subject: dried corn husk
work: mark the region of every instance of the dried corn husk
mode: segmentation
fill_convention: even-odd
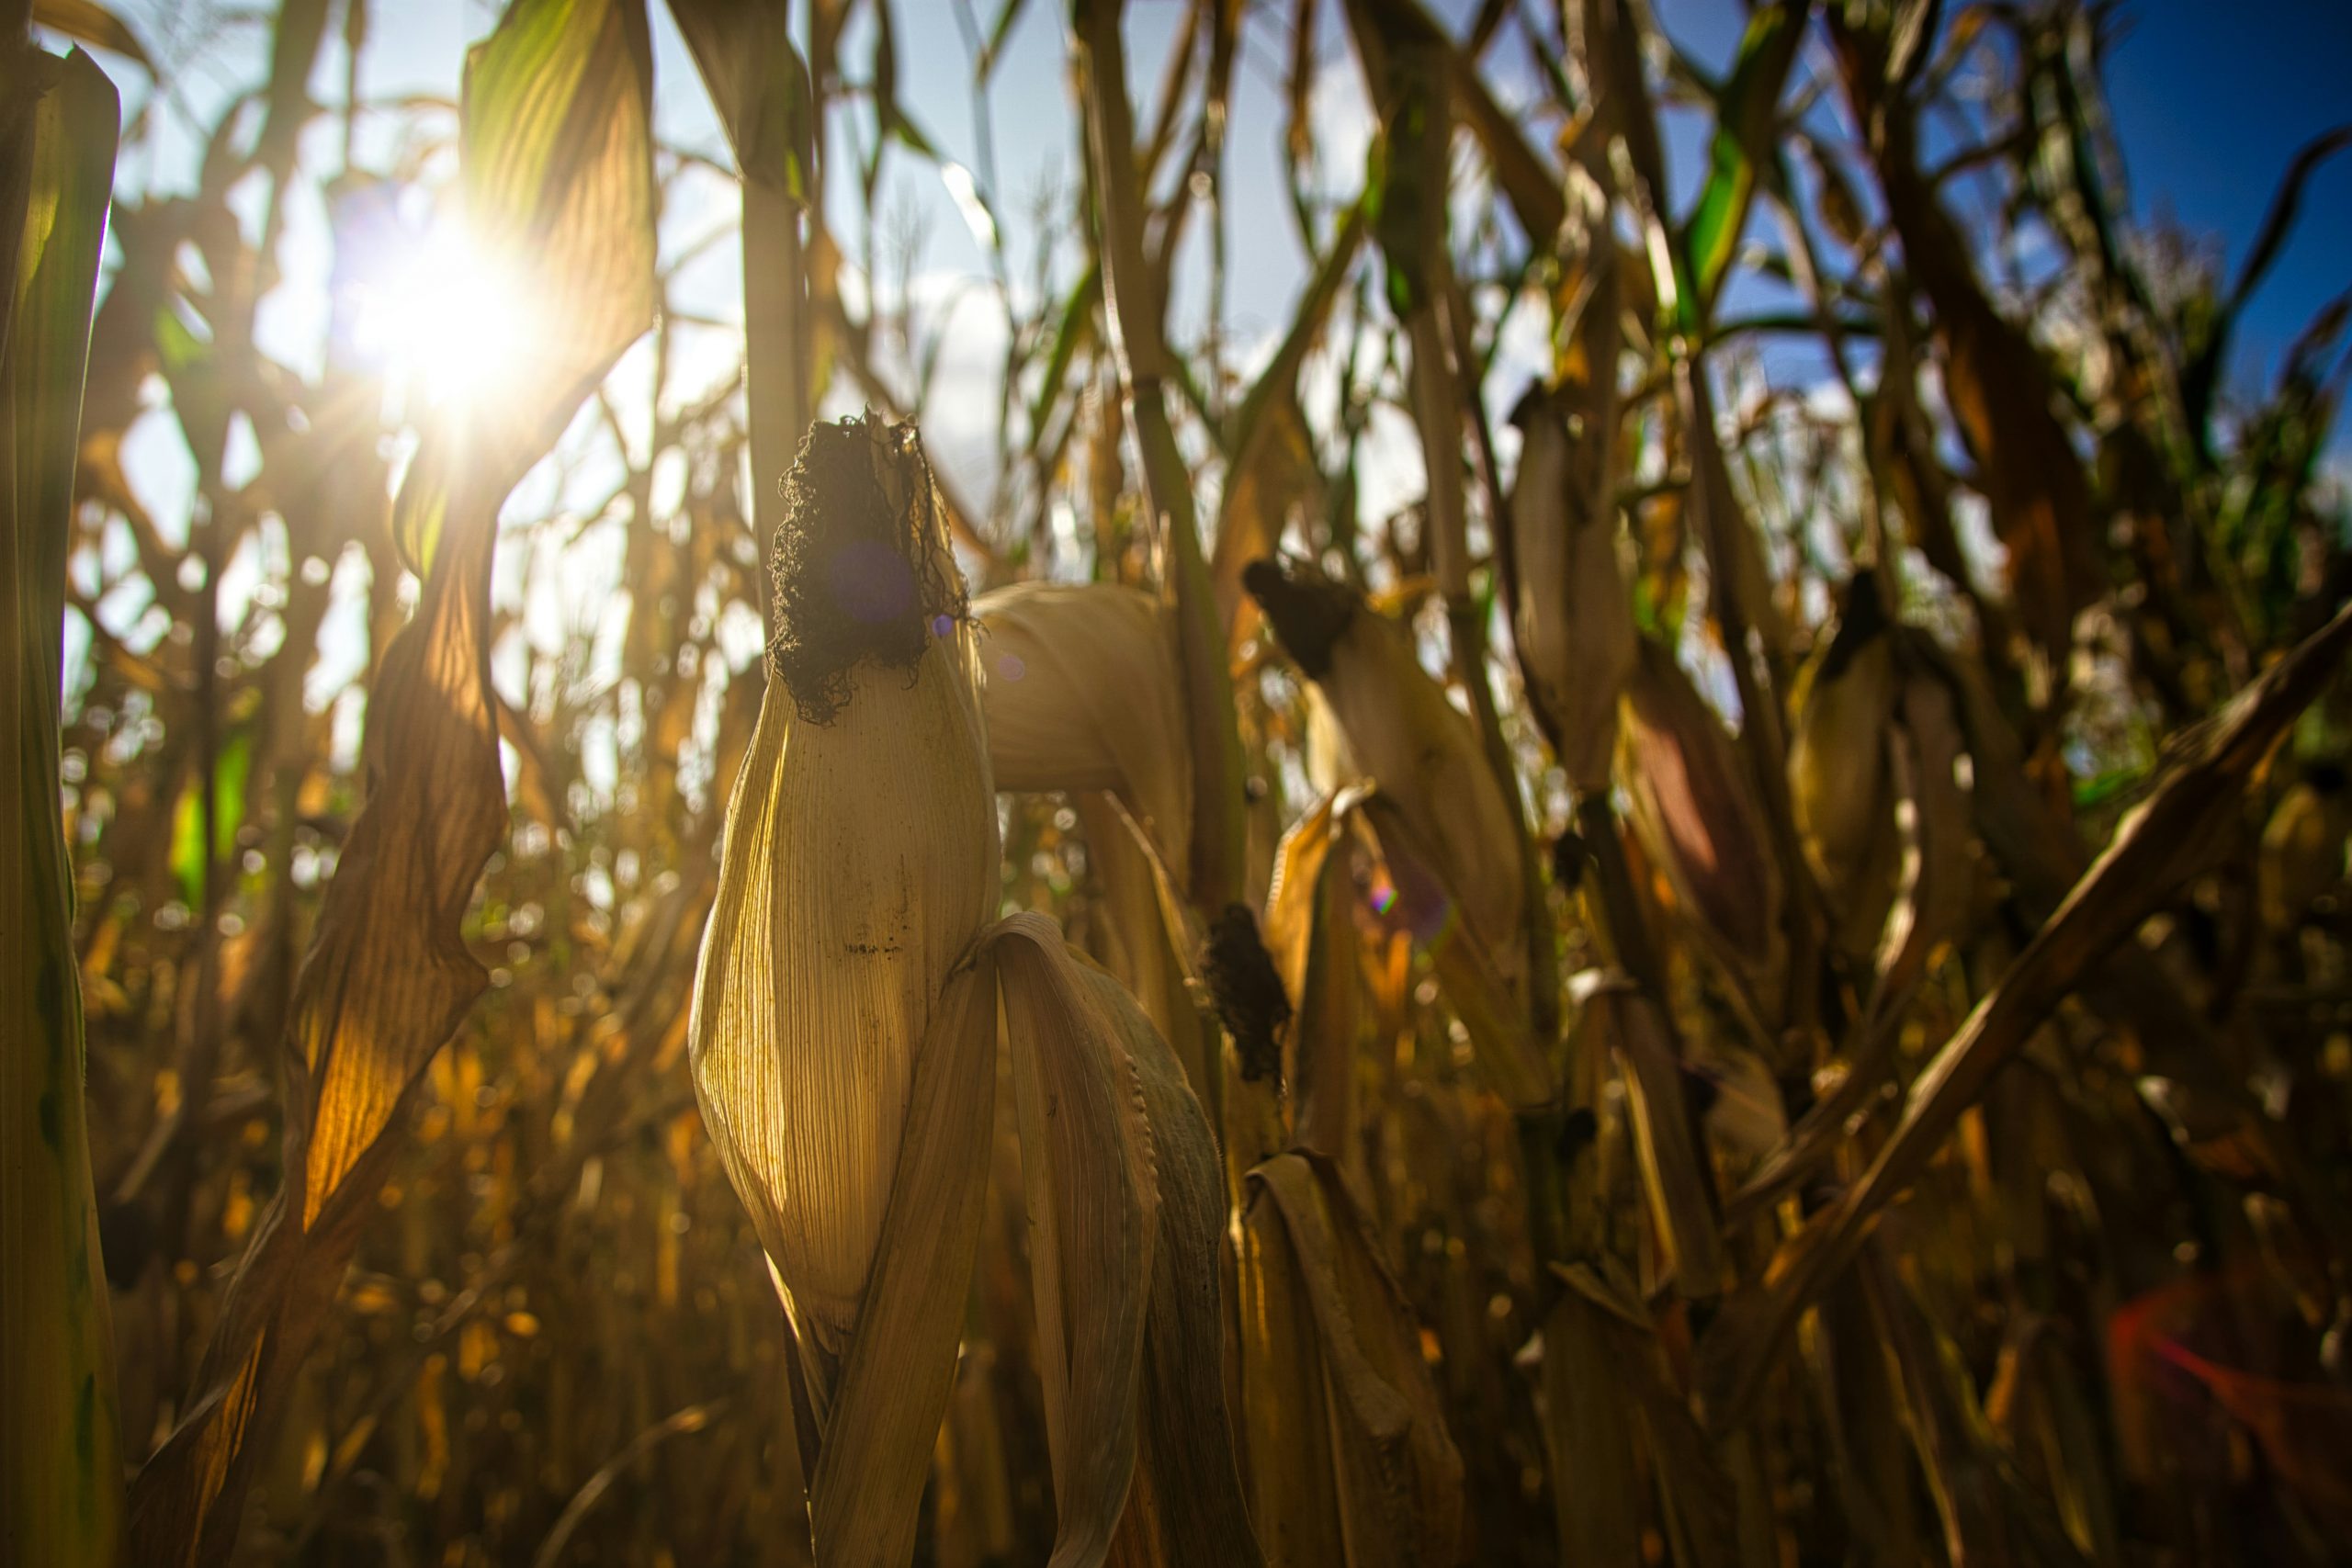
[[[1585,284],[1558,386],[1532,388],[1511,415],[1523,441],[1510,502],[1511,626],[1521,670],[1571,784],[1580,793],[1606,787],[1618,717],[1618,699],[1638,657],[1632,593],[1616,506],[1617,363],[1623,342],[1614,243],[1605,228],[1605,200],[1589,175],[1577,169],[1570,183],[1589,192]]]
[[[1052,921],[1033,913],[1011,916],[990,933],[1012,1050],[1031,1230],[1031,1262],[1057,1518],[1055,1568],[1101,1563],[1117,1538],[1122,1560],[1249,1564],[1259,1562],[1225,1412],[1217,1250],[1224,1210],[1214,1136],[1174,1055],[1118,983],[1065,943]]]
[[[1895,724],[1888,733],[1889,784],[1895,799],[1894,820],[1901,853],[1894,902],[1884,922],[1878,948],[1876,990],[1882,999],[1901,997],[1917,981],[1938,951],[1959,936],[1973,907],[1974,885],[1972,789],[1962,782],[1963,744],[1950,689],[1928,672],[1905,671],[1898,694]]]
[[[1283,647],[1324,694],[1357,765],[1372,778],[1427,852],[1469,929],[1478,934],[1505,978],[1515,985],[1524,965],[1518,933],[1522,912],[1522,867],[1514,815],[1469,719],[1447,701],[1443,688],[1417,660],[1406,627],[1367,609],[1358,592],[1303,568],[1287,572],[1272,561],[1260,561],[1245,571],[1245,583],[1262,607]]]
[[[1645,640],[1626,694],[1622,776],[1627,793],[1632,828],[1646,857],[1665,873],[1677,901],[1705,937],[1758,984],[1775,980],[1781,964],[1781,879],[1764,816],[1729,733],[1666,649]]]
[[[1208,1083],[1209,1064],[1204,1047],[1200,1011],[1189,987],[1187,966],[1174,944],[1184,940],[1182,931],[1171,929],[1160,884],[1165,862],[1156,862],[1131,826],[1132,817],[1111,794],[1098,792],[1077,795],[1072,800],[1085,839],[1088,868],[1096,896],[1090,904],[1091,951],[1142,1006],[1154,1025],[1178,1053],[1196,1088]]]
[[[987,1183],[993,1111],[993,1031],[1000,992],[1010,1035],[1058,1528],[1054,1564],[1092,1568],[1122,1541],[1146,1560],[1255,1562],[1223,1413],[1216,1250],[1220,1204],[1216,1147],[1177,1059],[1130,996],[1035,914],[987,925],[997,894],[998,840],[972,625],[920,438],[872,418],[814,430],[791,479],[789,516],[778,536],[771,688],[732,802],[719,895],[706,940],[690,1032],[695,1085],[715,1145],[757,1228],[800,1336],[824,1442],[808,1494],[817,1562],[903,1564],[912,1552],[920,1497],[949,1395]]]
[[[1263,1162],[1250,1172],[1250,1199],[1241,1224],[1245,1412],[1253,1510],[1271,1562],[1279,1565],[1446,1565],[1461,1561],[1463,1524],[1462,1462],[1443,1423],[1442,1404],[1408,1306],[1373,1244],[1335,1167],[1320,1156],[1296,1151]]]
[[[1901,849],[1894,828],[1885,738],[1900,692],[1894,643],[1874,573],[1863,572],[1850,581],[1836,634],[1811,661],[1798,682],[1795,725],[1789,753],[1792,807],[1802,852],[1838,919],[1836,936],[1847,953],[1866,956],[1875,950],[1894,890]]]
[[[1265,943],[1296,1007],[1286,1064],[1295,1145],[1320,1152],[1347,1168],[1355,1144],[1354,1092],[1355,1054],[1362,1010],[1361,937],[1354,921],[1355,889],[1348,863],[1351,841],[1346,820],[1329,797],[1295,824],[1281,843],[1267,907]]]
[[[793,505],[775,548],[780,631],[771,649],[771,683],[732,798],[720,886],[704,946],[690,1034],[695,1081],[715,1143],[785,1283],[797,1324],[820,1349],[839,1354],[857,1314],[891,1186],[918,1043],[923,1039],[948,975],[992,914],[998,893],[998,832],[978,693],[977,642],[930,474],[912,430],[870,419],[813,429],[791,479]]]
[[[1571,994],[1578,1002],[1576,1048],[1580,1055],[1614,1056],[1626,1090],[1642,1182],[1663,1260],[1673,1273],[1675,1288],[1685,1297],[1708,1298],[1722,1292],[1728,1280],[1706,1165],[1707,1152],[1693,1135],[1667,1020],[1657,1003],[1622,976],[1586,970],[1572,980]]]

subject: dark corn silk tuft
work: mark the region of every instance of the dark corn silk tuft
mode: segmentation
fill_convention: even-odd
[[[1204,968],[1206,984],[1221,1021],[1236,1041],[1244,1080],[1281,1079],[1280,1033],[1294,1013],[1277,970],[1261,942],[1256,919],[1246,906],[1229,903],[1211,924]]]
[[[1310,679],[1321,680],[1330,670],[1331,649],[1361,606],[1361,597],[1352,589],[1326,580],[1309,567],[1289,571],[1273,558],[1261,558],[1244,568],[1243,584],[1266,615],[1284,650]]]
[[[1849,582],[1831,644],[1821,663],[1818,679],[1824,682],[1837,678],[1869,642],[1887,629],[1891,624],[1876,571],[1866,569],[1856,573]]]
[[[890,424],[870,412],[862,418],[812,426],[783,486],[786,509],[771,554],[775,619],[766,655],[770,671],[789,689],[802,721],[828,725],[852,698],[852,671],[863,660],[907,672],[910,682],[932,637],[967,616],[967,598],[946,546],[933,479],[919,434],[911,423]]]

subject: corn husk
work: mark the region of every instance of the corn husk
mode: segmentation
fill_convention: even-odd
[[[1295,1145],[1325,1154],[1347,1168],[1355,1147],[1355,1054],[1362,1013],[1362,941],[1353,918],[1356,892],[1348,863],[1351,842],[1346,819],[1329,797],[1299,821],[1283,840],[1267,906],[1266,945],[1296,1007],[1285,1062]]]
[[[1837,918],[1835,935],[1844,952],[1867,956],[1876,948],[1894,896],[1902,847],[1895,832],[1885,738],[1901,691],[1894,648],[1875,577],[1866,571],[1850,582],[1836,635],[1815,654],[1800,678],[1788,761],[1792,813],[1802,852]]]
[[[1223,1413],[1216,1247],[1220,1207],[1216,1145],[1175,1055],[1132,998],[1036,914],[988,925],[998,887],[998,840],[973,625],[918,436],[872,418],[815,430],[791,479],[791,511],[775,549],[777,620],[761,727],[739,780],[689,1032],[696,1089],[714,1143],[761,1236],[801,1342],[823,1444],[808,1495],[816,1562],[902,1564],[912,1552],[919,1502],[949,1398],[989,1168],[997,1000],[1009,1032],[1057,1530],[1054,1564],[1090,1568],[1116,1550],[1152,1561],[1255,1561]]]
[[[1875,986],[1878,998],[1892,1000],[1915,985],[1937,953],[1961,935],[1975,899],[1972,789],[1962,782],[1963,744],[1950,690],[1932,675],[1916,671],[1904,674],[1897,698],[1896,722],[1888,733],[1889,784],[1895,799],[1894,822],[1901,852],[1895,896],[1879,941]]]
[[[1022,913],[996,926],[989,943],[1000,970],[1020,1122],[1039,1351],[1057,1519],[1055,1568],[1099,1564],[1116,1544],[1123,1561],[1253,1563],[1259,1561],[1226,1416],[1221,1367],[1223,1332],[1216,1254],[1224,1208],[1214,1136],[1173,1054],[1118,983],[1067,945],[1050,919]]]
[[[1089,905],[1089,951],[1140,1004],[1155,1027],[1177,1052],[1196,1089],[1209,1082],[1210,1063],[1204,1046],[1200,1010],[1190,988],[1187,964],[1175,945],[1184,934],[1170,926],[1160,884],[1166,862],[1156,862],[1135,830],[1132,815],[1108,792],[1091,792],[1071,798],[1085,840],[1089,876],[1094,896]]]
[[[896,1167],[915,1058],[950,970],[972,945],[997,903],[998,835],[978,686],[978,645],[928,470],[911,430],[870,420],[815,429],[794,472],[795,508],[777,541],[777,592],[781,626],[757,730],[731,797],[722,879],[702,953],[690,1033],[695,1087],[720,1156],[784,1282],[796,1323],[820,1350],[839,1354],[856,1318]]]
[[[1182,872],[1191,858],[1193,783],[1172,609],[1145,592],[1117,584],[1022,583],[981,594],[971,606],[985,633],[979,654],[990,763],[998,789],[1026,791],[1106,791],[1118,795],[1166,864]]]
[[[1519,939],[1523,884],[1514,815],[1469,719],[1447,700],[1443,687],[1419,665],[1406,627],[1368,609],[1355,592],[1303,568],[1287,574],[1270,560],[1252,564],[1244,578],[1284,648],[1325,694],[1356,765],[1374,781],[1442,876],[1461,919],[1482,940],[1504,977],[1515,985],[1524,965]]]
[[[1665,874],[1679,908],[1715,948],[1759,984],[1775,980],[1781,964],[1781,878],[1763,814],[1728,731],[1666,649],[1645,640],[1625,699],[1626,726],[1621,750],[1631,826],[1646,857]]]
[[[1605,202],[1589,175],[1578,169],[1570,183],[1589,192],[1585,281],[1560,384],[1532,389],[1511,415],[1523,443],[1510,500],[1511,625],[1520,667],[1571,785],[1580,793],[1606,787],[1618,719],[1618,696],[1633,671],[1638,650],[1632,594],[1616,507],[1617,363],[1623,342],[1614,240],[1605,228]]]
[[[1569,993],[1578,1001],[1576,1049],[1579,1054],[1613,1056],[1625,1087],[1638,1168],[1661,1258],[1680,1295],[1709,1298],[1724,1291],[1728,1279],[1705,1163],[1708,1153],[1693,1135],[1666,1017],[1657,1002],[1620,975],[1587,970],[1573,979]]]
[[[1435,1382],[1421,1352],[1419,1330],[1334,1166],[1320,1156],[1294,1151],[1253,1168],[1239,1242],[1243,1303],[1244,1414],[1253,1514],[1272,1564],[1447,1566],[1461,1560],[1464,1517],[1462,1461],[1445,1427]]]

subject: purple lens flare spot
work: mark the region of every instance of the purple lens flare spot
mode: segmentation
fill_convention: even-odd
[[[868,624],[882,624],[906,615],[915,607],[916,585],[910,566],[895,549],[878,540],[862,539],[847,542],[833,556],[827,565],[827,582],[842,610],[852,618]]]

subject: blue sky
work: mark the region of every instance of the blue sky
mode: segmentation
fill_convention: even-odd
[[[2109,96],[2133,177],[2135,206],[2143,216],[2168,212],[2186,227],[2222,237],[2233,270],[2261,223],[2280,172],[2312,136],[2352,118],[2352,5],[2340,0],[2261,0],[2227,6],[2197,0],[2140,0],[2128,11],[2128,33],[2113,55]],[[2265,381],[2283,352],[2319,305],[2352,286],[2352,152],[2340,154],[2310,182],[2295,237],[2244,319],[2233,362],[2233,377]],[[2352,452],[2339,425],[2334,451]]]
[[[2352,0],[2249,0],[2222,9],[2198,0],[2133,0],[2110,69],[2110,94],[2139,216],[2166,215],[2188,230],[2215,236],[2234,268],[2259,224],[2279,174],[2300,146],[2352,110]],[[1230,268],[1225,321],[1238,355],[1280,333],[1302,281],[1302,254],[1287,214],[1281,147],[1287,28],[1268,18],[1249,25],[1238,76],[1227,173]],[[1035,226],[1027,215],[1075,181],[1077,124],[1064,63],[1062,0],[1029,0],[993,81],[994,202],[1012,241],[1012,276],[1027,279],[1036,246],[1051,248],[1059,285],[1074,276],[1078,245],[1065,225]],[[2232,385],[2250,391],[2263,384],[2313,310],[2352,282],[2352,154],[2313,179],[2294,240],[2244,320],[2233,352]],[[201,144],[194,132],[266,71],[266,38],[258,27],[231,25],[217,42],[191,53],[187,44],[219,28],[205,7],[162,0],[130,0],[125,9],[163,58],[187,61],[174,79],[189,123],[160,140],[161,158],[125,169],[130,184],[189,185]],[[454,97],[465,47],[495,23],[491,0],[405,0],[379,8],[360,78],[364,96],[380,100],[415,92]],[[953,0],[899,0],[901,99],[946,157],[977,166],[969,54]],[[897,153],[880,203],[894,234],[922,235],[913,270],[938,307],[988,271],[983,254],[933,167]],[[1335,195],[1358,188],[1369,118],[1336,0],[1322,0],[1317,117],[1327,133],[1317,179]],[[265,340],[296,365],[313,363],[324,310],[324,215],[298,202],[288,231],[290,288],[264,320]],[[666,137],[725,157],[723,139],[663,6],[655,5],[657,118]],[[1735,51],[1747,7],[1738,0],[1653,0],[1665,28],[1701,62],[1720,70]],[[1002,342],[993,310],[975,289],[948,316],[943,384],[991,385]],[[1128,25],[1132,90],[1148,104],[1184,7],[1174,0],[1133,0]],[[990,430],[956,425],[995,407],[992,392],[933,409],[934,447],[951,466],[975,465],[994,445]],[[1180,338],[1193,336],[1204,314],[1202,224],[1194,223],[1173,307]],[[1680,202],[1701,174],[1702,120],[1688,113],[1670,117],[1668,148]],[[716,314],[733,315],[740,294],[727,246],[697,264],[697,288]],[[842,47],[851,74],[865,75],[875,36],[862,7]],[[1768,363],[1796,375],[1819,354],[1810,344],[1784,339]],[[314,89],[333,97],[344,77],[339,40],[332,33]],[[1526,63],[1508,46],[1494,60],[1505,93],[1527,90]],[[675,216],[673,242],[724,212]],[[1437,0],[1458,30],[1476,0]],[[853,213],[835,216],[854,257],[862,244]],[[117,73],[134,108],[147,85],[127,68]],[[321,124],[308,151],[331,159],[334,130]],[[1735,310],[1770,296],[1751,284],[1726,302]],[[2339,462],[2352,461],[2352,438],[2339,430],[2332,449]],[[968,0],[985,28],[1001,0]],[[1803,66],[1827,67],[1817,41]],[[989,477],[972,472],[968,488],[984,492]]]
[[[2234,265],[2258,226],[2279,173],[2304,141],[2352,114],[2352,4],[2324,0],[2247,0],[2223,7],[2199,0],[2132,0],[2110,68],[2110,96],[2140,215],[2167,214],[2190,230],[2218,235]],[[1258,226],[1235,228],[1230,315],[1238,336],[1279,327],[1297,282],[1299,257],[1282,204],[1278,146],[1283,42],[1271,25],[1253,24],[1242,61],[1231,151],[1229,209]],[[1060,0],[1028,0],[995,80],[998,204],[1014,231],[1030,199],[1073,175],[1075,124],[1064,73]],[[2245,320],[2232,372],[2259,381],[2317,306],[2352,282],[2352,155],[2344,156],[2314,178],[2294,241]],[[362,83],[371,96],[411,91],[453,94],[465,45],[492,25],[497,8],[482,0],[406,0],[379,10]],[[948,156],[976,163],[967,50],[950,0],[899,0],[901,96]],[[892,200],[922,216],[925,265],[952,273],[981,271],[981,257],[934,176],[901,157]],[[716,125],[662,8],[656,5],[657,93],[665,130],[684,140],[719,148]],[[1746,12],[1741,0],[1653,0],[1665,27],[1702,61],[1727,62]],[[177,84],[200,116],[260,74],[263,56],[258,31],[248,28],[213,49]],[[1138,97],[1150,92],[1182,7],[1172,0],[1136,0],[1129,8],[1131,70]],[[1334,0],[1325,0],[1322,44],[1332,88],[1323,112],[1337,120],[1363,115]],[[193,36],[206,9],[161,0],[134,0],[125,8],[146,37],[162,41]],[[1331,188],[1353,187],[1355,139],[1343,133],[1324,170]],[[862,75],[872,29],[857,24],[844,40],[844,56]],[[1695,123],[1678,138],[1681,175],[1696,174]],[[318,84],[323,96],[341,81],[333,41]],[[1438,0],[1460,26],[1476,0]],[[972,0],[971,8],[987,26],[1000,0]],[[145,85],[126,78],[127,97],[136,103]]]

